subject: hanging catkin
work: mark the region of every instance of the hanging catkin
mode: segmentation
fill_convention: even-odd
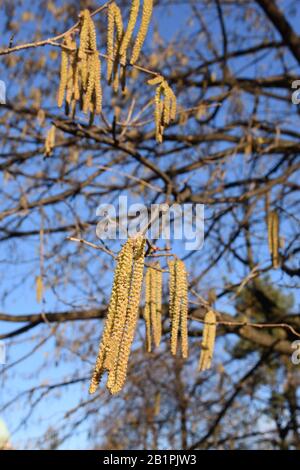
[[[67,36],[64,40],[63,42],[61,56],[60,77],[60,82],[57,97],[57,104],[59,108],[63,105],[67,83],[68,77],[69,57],[70,53],[66,48],[65,50],[64,46],[69,47],[70,43],[70,36]]]
[[[47,157],[51,156],[53,149],[55,145],[55,137],[56,129],[54,125],[52,125],[46,135],[45,142],[44,155]]]
[[[127,50],[134,30],[136,23],[139,11],[140,4],[140,0],[132,0],[131,5],[129,18],[127,28],[123,37],[120,48],[120,52],[121,64],[124,65],[126,64]]]
[[[125,315],[126,309],[126,304],[128,297],[128,291],[129,277],[131,270],[133,259],[133,240],[129,239],[124,245],[118,255],[112,290],[107,317],[105,323],[104,330],[100,345],[95,367],[90,386],[90,393],[94,393],[104,371],[104,361],[107,356],[109,356],[109,352],[112,345],[111,339],[114,330],[114,337],[120,328],[119,326]],[[120,303],[122,299],[124,303]]]
[[[80,13],[81,24],[80,35],[80,42],[78,56],[80,60],[81,67],[81,71],[82,85],[84,90],[86,89],[88,80],[88,56],[87,51],[89,47],[89,38],[90,18],[90,14],[87,9]]]
[[[139,305],[143,278],[145,241],[142,237],[135,240],[134,257],[134,261],[131,278],[131,285],[126,316],[126,322],[124,329],[122,340],[119,346],[118,358],[116,364],[116,369],[114,372],[110,371],[107,386],[112,394],[118,393],[122,388],[126,380],[129,356],[136,328],[139,311]],[[112,375],[112,381],[110,381],[110,375]]]
[[[123,23],[120,9],[114,2],[109,5],[108,10],[107,42],[107,79],[109,84],[113,83],[113,88],[114,92],[118,92],[119,82],[119,73],[120,51],[121,42],[123,37]],[[116,32],[116,38],[114,37]]]
[[[269,211],[267,219],[268,233],[268,240],[270,255],[271,253],[272,263],[273,266],[276,270],[279,266],[279,220],[277,212],[274,210],[270,212]]]
[[[127,368],[130,351],[133,340],[136,327],[143,275],[145,241],[143,237],[138,237],[129,239],[122,248],[118,256],[111,297],[103,334],[100,345],[97,359],[90,386],[90,393],[94,393],[104,371],[107,370],[108,374],[107,386],[112,394],[118,393],[122,388],[126,379]]]
[[[66,114],[75,115],[77,101],[81,103],[81,108],[86,114],[89,110],[93,114],[100,114],[102,106],[101,71],[101,64],[97,48],[97,42],[95,26],[88,10],[87,9],[80,13],[80,42],[78,50],[75,39],[74,40],[71,35],[67,35],[63,41],[61,62],[60,81],[57,100],[58,106],[62,106],[65,98],[66,110]]]
[[[159,262],[155,264],[155,270],[154,268],[155,274],[155,289],[156,297],[155,295],[156,307],[156,327],[157,333],[155,338],[154,336],[154,340],[156,347],[159,347],[161,341],[162,329],[162,275],[161,268]]]
[[[144,318],[145,322],[146,338],[146,350],[147,352],[151,352],[152,346],[151,323],[151,268],[148,268],[146,272],[145,279],[145,305],[143,313]]]
[[[204,319],[203,338],[202,340],[201,351],[198,369],[199,371],[203,371],[208,369],[211,367],[211,363],[213,355],[215,341],[216,331],[216,314],[211,310],[206,313]]]
[[[36,278],[36,299],[39,304],[42,300],[43,296],[43,289],[44,291],[43,284],[43,280],[41,275],[38,275]]]
[[[183,261],[176,258],[168,263],[170,275],[169,280],[169,293],[170,291],[169,309],[171,324],[171,353],[176,356],[177,348],[179,329],[180,329],[181,339],[181,351],[184,358],[188,357],[188,330],[187,326],[188,308],[188,295],[187,272]]]
[[[162,329],[162,274],[159,262],[157,262],[147,269],[145,280],[145,302],[144,315],[146,330],[146,348],[148,352],[151,352],[152,346],[152,337],[155,346],[159,347],[161,339]]]
[[[110,82],[113,70],[114,54],[114,28],[115,24],[114,15],[114,10],[115,4],[114,2],[108,5],[107,14],[107,55],[108,59],[107,60],[107,81]]]
[[[139,31],[135,41],[130,61],[131,65],[135,64],[139,57],[139,55],[146,37],[148,30],[152,14],[153,8],[153,0],[144,0],[143,5],[143,9],[141,23]]]
[[[179,278],[181,293],[181,319],[180,317],[181,325],[181,343],[182,357],[187,359],[188,355],[188,289],[187,274],[186,270],[185,265],[181,260],[179,267],[180,273]]]
[[[155,99],[155,109],[154,114],[155,122],[156,136],[156,140],[158,143],[162,143],[163,137],[162,115],[163,108],[161,100],[161,86],[158,86],[156,90]]]
[[[155,97],[154,101],[155,105],[154,115],[155,119],[156,137],[157,142],[161,143],[163,139],[163,132],[166,125],[175,120],[176,116],[176,112],[177,106],[175,94],[169,86],[166,80],[164,80],[162,76],[158,76],[153,79],[149,80],[147,83],[151,85],[157,85]]]

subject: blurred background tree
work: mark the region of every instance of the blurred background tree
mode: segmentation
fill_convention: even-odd
[[[156,0],[150,30],[137,67],[127,66],[126,92],[114,94],[105,80],[105,65],[103,60],[103,113],[92,122],[79,111],[73,119],[56,106],[60,61],[60,41],[50,41],[43,47],[15,47],[60,35],[77,22],[80,9],[96,10],[103,4],[93,0],[1,1],[0,79],[7,85],[7,103],[0,106],[0,234],[1,288],[0,339],[6,343],[7,361],[0,369],[1,386],[0,413],[8,424],[15,448],[214,449],[299,449],[299,367],[291,362],[292,343],[300,332],[299,302],[300,250],[299,217],[300,134],[299,129],[299,106],[292,103],[293,81],[299,79],[300,50],[298,1],[294,0],[269,1],[263,0]],[[172,251],[185,260],[189,273],[189,326],[190,356],[186,362],[170,356],[167,314],[168,292],[164,289],[163,345],[151,353],[145,353],[143,319],[139,324],[125,389],[116,397],[111,397],[102,385],[96,395],[88,396],[88,386],[110,293],[114,260],[121,243],[99,240],[96,235],[96,210],[100,203],[116,203],[120,194],[149,206],[152,202],[205,203],[205,241],[202,250],[186,251],[180,240],[172,245]],[[154,88],[146,84],[149,76],[145,68],[164,75],[179,101],[176,121],[165,130],[163,144],[156,144],[153,117]],[[204,373],[196,372],[206,301],[218,312],[217,342],[212,368]],[[275,211],[280,221],[279,269],[274,269],[268,247],[266,200],[270,211]],[[95,18],[99,51],[106,54],[106,7]],[[55,126],[55,142],[51,155],[45,156],[45,138],[51,126]],[[35,302],[36,279],[42,279],[41,303]],[[128,18],[130,2],[118,1],[124,18]],[[74,242],[70,236],[97,246]]]

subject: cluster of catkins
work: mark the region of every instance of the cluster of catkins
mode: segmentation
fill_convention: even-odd
[[[167,81],[160,75],[148,81],[148,85],[157,85],[155,97],[155,116],[156,138],[157,142],[161,143],[163,139],[163,135],[164,129],[170,122],[175,120],[176,116],[177,103],[175,94],[169,86]]]
[[[129,355],[135,332],[139,311],[139,306],[143,276],[145,249],[145,240],[142,236],[135,238],[129,238],[122,248],[118,256],[110,302],[107,317],[95,367],[90,386],[90,393],[94,393],[104,371],[108,371],[107,387],[112,394],[118,393],[122,388],[125,382],[126,378]]]
[[[59,107],[65,106],[66,115],[75,115],[77,104],[82,111],[86,113],[90,112],[90,119],[92,123],[94,115],[101,113],[102,105],[101,70],[100,54],[97,49],[97,41],[95,27],[90,11],[86,9],[80,13],[79,29],[80,33],[79,47],[77,47],[74,30],[65,35],[62,45],[60,79],[57,101]],[[126,68],[128,64],[132,66],[137,62],[148,31],[153,9],[153,0],[144,0],[138,32],[133,40],[134,31],[139,17],[140,7],[140,0],[131,0],[130,12],[127,27],[124,27],[121,11],[115,1],[109,3],[107,7],[107,50],[106,54],[107,66],[107,81],[112,86],[115,94],[118,90],[120,81],[124,91],[126,84]],[[148,84],[157,86],[155,97],[155,114],[156,139],[158,143],[162,142],[164,128],[176,117],[176,97],[165,79],[160,75],[156,75],[153,79],[149,80]]]
[[[60,81],[57,99],[58,106],[61,107],[65,101],[66,114],[75,114],[77,102],[81,109],[86,113],[90,112],[92,115],[101,113],[102,103],[101,76],[101,64],[99,54],[97,50],[97,41],[95,27],[88,9],[86,9],[80,15],[80,43],[78,48],[72,33],[65,36],[62,46]]]
[[[118,255],[111,296],[108,312],[90,385],[90,394],[95,392],[104,372],[108,371],[107,387],[112,394],[118,393],[125,384],[129,357],[139,316],[139,307],[142,287],[145,252],[145,240],[142,235],[127,240]],[[182,358],[188,358],[188,284],[186,267],[182,260],[176,258],[169,262],[169,312],[171,324],[171,354],[177,355],[178,336],[180,331]],[[151,353],[153,343],[156,348],[160,345],[162,330],[162,272],[159,262],[148,265],[145,278],[145,305],[143,313],[146,329],[146,350]],[[199,365],[199,370],[204,370],[210,368],[214,348],[216,329],[216,317],[214,311],[209,311],[204,318],[203,340]]]

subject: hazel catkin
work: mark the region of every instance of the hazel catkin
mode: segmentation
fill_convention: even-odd
[[[147,34],[150,22],[152,16],[153,6],[153,0],[144,0],[143,5],[142,17],[141,22],[140,28],[137,35],[133,49],[130,61],[131,65],[135,64],[138,59],[144,42]]]
[[[199,371],[203,371],[209,369],[211,366],[214,348],[216,333],[216,314],[211,310],[206,313],[204,319],[203,338],[202,340],[201,351],[198,368]]]
[[[122,388],[125,382],[130,351],[133,340],[137,322],[141,288],[143,276],[145,239],[141,236],[128,239],[122,248],[118,256],[117,265],[114,278],[112,292],[103,334],[100,344],[96,363],[92,377],[89,391],[94,394],[104,371],[107,370],[108,374],[107,386],[112,394],[118,393]]]

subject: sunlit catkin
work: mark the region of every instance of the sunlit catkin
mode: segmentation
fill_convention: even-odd
[[[113,70],[114,52],[114,27],[115,23],[114,16],[114,10],[115,4],[114,2],[108,5],[107,14],[107,69],[107,78],[108,82],[110,82]]]
[[[130,289],[126,314],[126,320],[124,325],[122,337],[119,345],[115,363],[115,369],[110,371],[108,379],[107,386],[112,394],[118,393],[122,388],[126,380],[129,356],[136,328],[138,317],[143,276],[145,249],[145,240],[143,237],[134,238],[134,249],[133,264],[130,279]]]
[[[57,98],[57,104],[59,108],[63,105],[65,94],[67,84],[68,70],[68,53],[63,47],[62,49],[61,57],[60,76],[60,80]]]
[[[161,143],[163,139],[163,132],[166,125],[167,125],[176,118],[176,111],[177,107],[175,94],[169,86],[166,80],[159,76],[158,76],[146,82],[151,85],[157,85],[155,97],[154,101],[155,107],[154,113],[155,119],[156,139],[158,143]]]
[[[216,333],[216,314],[211,310],[206,313],[204,318],[203,339],[202,339],[200,359],[199,362],[198,371],[202,371],[206,370],[210,368],[213,355]]]
[[[162,123],[162,117],[163,107],[161,99],[161,94],[162,90],[161,85],[159,85],[156,90],[155,99],[155,109],[154,113],[155,121],[156,136],[156,140],[158,143],[162,143],[163,138]]]
[[[181,316],[180,320],[181,326],[180,330],[181,334],[181,349],[183,358],[188,358],[188,285],[186,268],[184,262],[180,261],[179,268],[179,278],[181,294]]]
[[[268,238],[268,244],[273,266],[276,270],[279,266],[279,220],[278,215],[276,211],[268,212],[267,216]]]
[[[159,262],[155,264],[155,270],[154,268],[155,276],[155,292],[156,314],[156,336],[154,336],[154,340],[156,348],[157,347],[159,347],[161,339],[162,331],[162,274]]]
[[[95,112],[96,114],[100,114],[102,109],[102,97],[101,76],[101,64],[99,56],[96,52],[95,55],[95,79],[94,83],[95,103]]]
[[[136,38],[131,57],[130,62],[132,65],[135,64],[138,59],[147,34],[152,14],[153,8],[153,0],[144,0],[143,5],[142,17],[141,22],[140,28]]]
[[[177,350],[178,338],[179,330],[181,337],[181,351],[184,358],[188,357],[188,329],[187,325],[188,315],[188,295],[187,274],[184,262],[176,258],[174,261],[169,261],[169,270],[170,274],[169,281],[169,289],[170,295],[169,306],[171,326],[171,353],[176,356]]]
[[[88,79],[88,68],[87,61],[88,59],[87,50],[89,47],[89,40],[90,18],[90,14],[87,9],[80,13],[80,17],[81,21],[80,38],[79,52],[78,55],[81,62],[81,67],[82,85],[85,90],[87,85]]]
[[[56,129],[54,125],[52,125],[46,135],[44,153],[44,155],[47,157],[51,156],[52,154],[53,149],[55,145],[55,137]]]
[[[36,299],[39,304],[42,300],[43,296],[43,289],[44,291],[43,284],[43,280],[41,275],[40,275],[36,277]]]
[[[151,268],[148,268],[146,272],[145,279],[145,305],[143,313],[145,323],[146,337],[146,351],[151,353],[152,347],[151,323],[151,272],[152,272]]]
[[[160,84],[164,81],[164,78],[160,75],[158,75],[153,78],[148,80],[147,83],[148,84],[154,86]]]
[[[104,371],[107,370],[108,374],[107,386],[112,394],[118,393],[122,388],[125,382],[130,351],[134,336],[138,316],[140,296],[143,276],[145,239],[142,237],[130,238],[123,246],[118,256],[111,297],[103,335],[101,340],[97,359],[90,386],[90,394],[95,392]]]
[[[81,20],[80,43],[78,55],[80,59],[81,82],[84,93],[83,100],[83,110],[86,114],[89,110],[92,114],[98,114],[101,112],[102,104],[101,73],[101,64],[98,52],[97,51],[97,40],[95,26],[88,10],[84,10],[81,14]]]
[[[93,393],[95,392],[105,369],[104,366],[104,362],[111,348],[111,340],[114,329],[118,329],[120,322],[125,316],[126,310],[122,304],[120,306],[120,301],[124,299],[124,273],[126,275],[130,273],[133,259],[133,246],[132,239],[129,239],[123,246],[118,255],[111,296],[103,333],[101,340],[94,370],[92,377],[89,392]],[[128,296],[125,292],[125,302]]]
[[[159,262],[157,262],[147,269],[145,281],[145,301],[144,316],[146,328],[146,348],[149,353],[152,348],[152,337],[155,346],[159,347],[161,339],[162,329],[162,274]]]
[[[117,281],[116,290],[117,288],[117,300],[115,308],[116,315],[115,317],[114,326],[104,365],[106,369],[110,371],[115,369],[118,358],[118,349],[122,338],[124,326],[126,322],[126,315],[129,297],[133,259],[133,239],[129,239],[122,249],[123,255],[121,262],[119,275]]]
[[[107,77],[108,83],[113,83],[113,89],[116,93],[118,91],[119,83],[119,70],[120,48],[121,43],[123,36],[123,23],[120,9],[114,2],[109,5],[108,10],[107,42]],[[114,37],[116,32],[116,38]]]
[[[139,11],[140,4],[140,0],[132,0],[131,2],[131,6],[129,18],[127,28],[124,35],[121,43],[120,50],[121,64],[125,65],[126,63],[127,50],[134,30],[136,23]]]
[[[169,263],[170,275],[170,309],[171,331],[171,353],[176,356],[180,319],[180,293],[178,289],[177,277],[178,275],[178,259]]]
[[[91,108],[91,106],[95,85],[95,74],[96,62],[97,56],[96,58],[97,52],[96,54],[94,53],[88,57],[88,80],[86,92],[84,97],[83,110],[86,114]]]
[[[278,215],[276,211],[273,211],[272,220],[272,237],[273,243],[272,260],[273,266],[276,270],[279,266],[279,219]]]

